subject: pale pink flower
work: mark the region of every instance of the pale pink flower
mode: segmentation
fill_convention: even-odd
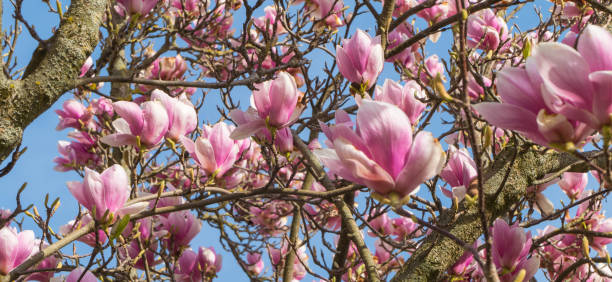
[[[539,267],[540,259],[536,256],[528,259],[527,257],[529,254],[532,242],[530,232],[525,233],[524,230],[516,225],[510,226],[502,219],[496,219],[493,225],[492,230],[493,243],[491,247],[492,257],[502,281],[513,281],[515,276],[524,268],[526,272],[523,281],[527,281],[532,278]],[[507,273],[503,275],[500,274]]]
[[[202,132],[202,136],[198,137],[195,142],[184,136],[180,136],[180,141],[200,168],[208,175],[214,175],[221,178],[234,164],[239,156],[240,145],[240,141],[233,140],[230,136],[234,127],[225,123],[221,122],[212,126],[204,125]]]
[[[164,240],[169,249],[177,251],[184,247],[187,247],[191,241],[200,231],[202,227],[201,221],[188,210],[171,212],[167,217],[160,217],[161,222],[160,226],[162,229],[167,231],[167,239]]]
[[[374,38],[358,28],[354,35],[349,39],[343,39],[342,45],[336,45],[336,60],[339,69],[343,76],[351,82],[364,85],[369,88],[375,84],[378,76],[382,72],[384,61],[384,52],[378,36]]]
[[[443,150],[438,141],[433,137],[431,133],[422,131],[414,137],[410,125],[410,120],[402,110],[392,104],[364,99],[361,103],[356,119],[356,127],[360,130],[354,131],[352,122],[343,117],[339,121],[337,116],[336,125],[331,128],[321,123],[321,127],[333,148],[317,150],[314,152],[330,170],[330,174],[340,176],[347,180],[368,186],[377,194],[394,202],[398,201],[415,192],[418,187],[426,180],[438,174],[444,166],[445,159]]]
[[[63,109],[54,111],[58,114],[60,121],[55,130],[60,130],[71,127],[79,130],[82,129],[95,129],[96,125],[93,120],[93,115],[89,109],[84,106],[81,102],[71,99],[63,102]]]
[[[581,197],[581,195],[588,182],[588,173],[582,173],[564,172],[561,181],[558,183],[561,188],[566,194],[570,198],[575,200]]]
[[[78,282],[76,281],[85,282],[97,282],[98,280],[90,271],[86,271],[84,275],[83,274],[84,270],[86,269],[81,266],[80,266],[71,271],[70,273],[66,278],[65,282]]]
[[[0,275],[6,275],[32,255],[38,251],[38,243],[32,230],[27,230],[19,232],[13,227],[8,226],[0,228]]]
[[[130,194],[131,190],[128,177],[124,169],[120,165],[116,164],[102,171],[102,174],[85,167],[85,174],[83,182],[67,182],[67,186],[72,194],[78,202],[93,213],[95,209],[95,220],[101,220],[106,211],[117,216],[121,216],[126,214],[135,213],[146,207],[146,203],[125,206]]]
[[[411,125],[416,125],[420,117],[426,106],[427,105],[416,98],[426,98],[425,93],[421,88],[416,81],[410,80],[403,86],[391,80],[386,79],[382,87],[377,86],[375,92],[375,100],[389,103],[397,106],[409,117]]]
[[[443,193],[450,198],[456,197],[460,201],[464,198],[467,190],[472,182],[477,176],[476,164],[470,155],[468,151],[464,148],[458,150],[455,146],[451,145],[449,147],[449,157],[447,165],[440,173],[440,177],[451,186],[452,192],[442,188]]]
[[[112,123],[117,132],[113,134],[107,135],[101,138],[100,141],[111,146],[117,147],[122,145],[143,146],[148,148],[156,146],[163,138],[168,131],[169,117],[162,103],[158,101],[149,101],[143,102],[140,106],[134,102],[120,101],[113,103],[114,109],[122,118],[117,119]]]
[[[262,257],[260,253],[251,253],[247,254],[247,261],[248,265],[247,268],[250,273],[256,276],[258,276],[263,271],[264,267],[264,263],[262,259]]]
[[[190,100],[186,96],[185,94],[181,94],[178,98],[173,98],[164,92],[156,89],[152,91],[151,98],[153,100],[157,100],[161,101],[167,113],[169,119],[168,124],[168,130],[166,134],[167,138],[177,141],[181,137],[192,132],[197,126],[198,121],[196,112],[194,107]]]
[[[302,109],[297,103],[300,95],[293,77],[286,72],[280,72],[275,79],[254,85],[257,89],[253,91],[251,98],[252,107],[246,112],[237,109],[230,111],[230,117],[239,125],[231,134],[232,139],[243,139],[270,127],[278,129],[290,126],[291,124],[295,122],[301,113]]]

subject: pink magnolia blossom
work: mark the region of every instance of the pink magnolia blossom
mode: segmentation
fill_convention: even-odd
[[[606,252],[607,254],[606,245],[612,243],[612,238],[595,236],[590,241],[590,246],[597,251],[600,255],[605,257]],[[610,234],[612,231],[612,218],[605,218],[604,219],[602,215],[600,218],[592,228],[593,231],[598,232]]]
[[[161,217],[161,228],[167,231],[168,237],[165,241],[169,249],[176,250],[189,246],[189,244],[194,237],[199,233],[202,227],[201,221],[188,210],[187,210],[170,213],[167,217]]]
[[[393,231],[394,225],[393,227],[392,221],[387,214],[388,213],[384,213],[368,221],[369,225],[375,230],[369,231],[368,230],[368,235],[372,237],[378,237],[377,233],[378,234],[382,234],[383,236],[390,235],[392,234],[394,230]]]
[[[531,258],[527,259],[532,243],[530,232],[525,233],[523,229],[515,225],[509,226],[503,219],[496,219],[493,225],[492,232],[493,241],[491,249],[492,257],[502,281],[514,281],[514,278],[523,268],[526,272],[523,281],[527,281],[534,276],[539,267],[540,261],[539,257],[535,256]]]
[[[484,96],[485,92],[485,91],[482,86],[478,83],[472,74],[471,73],[468,75],[467,86],[467,92],[469,97],[474,101]],[[481,77],[482,81],[485,87],[491,87],[492,83],[492,82],[489,78],[482,76]]]
[[[336,60],[339,69],[343,76],[351,82],[364,85],[369,88],[375,84],[378,76],[382,72],[384,61],[384,53],[380,41],[380,37],[373,38],[364,31],[357,29],[356,33],[349,39],[343,39],[342,46],[336,45]]]
[[[143,270],[146,268],[146,263],[150,267],[155,266],[163,261],[155,259],[158,246],[158,238],[165,238],[167,231],[159,229],[158,223],[155,218],[147,217],[138,220],[135,222],[129,222],[128,224],[122,233],[122,236],[130,241],[125,247],[119,248],[118,256],[120,261],[129,260],[133,261],[135,268]],[[133,235],[137,235],[139,237],[131,236]],[[134,261],[138,256],[138,260]],[[139,228],[135,229],[136,225]]]
[[[407,23],[402,23],[390,32],[388,36],[388,41],[387,50],[391,50],[410,38],[414,35],[413,27]],[[419,44],[414,44],[410,47],[405,49],[398,54],[393,56],[386,59],[387,62],[399,62],[403,66],[407,68],[413,68],[417,60],[420,56],[418,52]]]
[[[331,28],[331,29],[335,29],[345,24],[342,18],[342,9],[344,8],[344,4],[342,0],[312,0],[308,1],[310,5],[306,5],[311,12],[315,20],[324,20],[325,25]]]
[[[276,7],[272,6],[268,6],[264,8],[265,15],[254,19],[253,21],[254,25],[270,36],[277,35],[277,36],[283,34],[287,32],[277,14]]]
[[[294,261],[293,270],[293,279],[298,281],[302,279],[306,276],[307,272],[306,267],[308,264],[308,256],[306,252],[306,247],[307,246],[303,245],[295,250],[297,256]],[[283,269],[284,265],[288,252],[294,252],[294,249],[289,250],[289,243],[284,239],[281,244],[281,248],[279,249],[269,246],[268,247],[268,251],[272,265],[278,269]]]
[[[90,70],[93,64],[93,60],[91,56],[89,56],[84,63],[81,68],[80,71],[79,77],[84,77],[86,73]]]
[[[100,97],[102,98],[92,100],[91,105],[93,109],[94,114],[98,116],[102,116],[105,114],[111,117],[113,116],[114,112],[111,100],[103,97]]]
[[[39,263],[34,267],[33,266],[32,270],[38,270],[51,269],[56,268],[61,260],[60,258],[54,255],[52,255],[45,258]],[[49,281],[53,277],[54,273],[53,271],[42,271],[38,272],[35,272],[28,276],[24,281],[38,281],[45,282]],[[41,244],[41,240],[36,240],[35,246],[35,250],[38,250],[38,248]],[[49,244],[46,242],[42,241],[42,249],[46,248]]]
[[[53,160],[56,164],[53,170],[64,172],[77,168],[81,166],[86,166],[97,163],[100,157],[89,150],[93,147],[90,145],[78,142],[71,142],[60,140],[58,143],[58,150],[61,156],[62,157],[57,157]]]
[[[70,273],[66,278],[65,282],[78,282],[76,281],[85,282],[97,282],[98,280],[90,271],[86,271],[84,275],[83,273],[86,269],[80,266],[71,271]]]
[[[177,98],[173,98],[161,90],[154,90],[151,95],[151,99],[161,101],[167,113],[169,119],[168,124],[168,130],[165,137],[177,141],[180,137],[192,132],[197,126],[198,121],[196,112],[194,106],[184,93]]]
[[[233,126],[220,122],[212,126],[204,125],[202,132],[202,136],[198,137],[195,142],[184,136],[180,137],[180,141],[200,168],[209,175],[214,175],[221,178],[234,164],[239,156],[240,142],[230,138]]]
[[[155,7],[159,0],[117,0],[117,6],[115,6],[116,12],[122,16],[133,15],[145,16]]]
[[[542,43],[535,47],[524,68],[506,68],[499,72],[497,78],[497,89],[503,103],[481,103],[473,107],[491,124],[507,129],[516,130],[540,145],[564,146],[564,144],[581,144],[595,129],[599,129],[610,123],[610,113],[612,113],[612,88],[609,84],[612,79],[612,53],[605,48],[607,42],[612,44],[612,36],[604,29],[590,24],[585,30],[578,45],[578,52],[567,45],[556,43]]]
[[[416,81],[409,81],[403,86],[391,80],[386,79],[382,87],[377,86],[375,92],[375,100],[389,103],[397,106],[409,117],[411,125],[416,125],[420,117],[426,106],[427,105],[416,98],[426,98],[425,93],[421,88]]]
[[[387,198],[396,203],[400,200],[415,192],[421,183],[439,173],[444,165],[445,159],[443,150],[438,141],[433,137],[431,133],[422,131],[413,138],[413,133],[411,127],[405,125],[410,124],[410,120],[402,110],[395,106],[387,103],[364,99],[357,113],[356,126],[359,130],[354,132],[352,122],[343,118],[339,120],[337,115],[336,125],[331,128],[321,123],[321,128],[328,138],[333,148],[323,149],[315,151],[319,158],[330,170],[330,174],[335,174],[344,178],[367,186],[380,196]]]
[[[200,247],[197,254],[193,250],[187,249],[182,253],[180,258],[179,258],[175,272],[174,279],[179,282],[193,282],[202,281],[202,278],[209,278],[204,281],[211,281],[221,269],[222,265],[222,257],[216,253],[213,247],[208,248]]]
[[[67,183],[68,188],[77,201],[93,213],[95,209],[95,220],[101,220],[106,211],[119,216],[137,212],[146,207],[146,203],[125,206],[131,191],[128,177],[124,169],[120,165],[116,164],[101,172],[101,174],[86,167],[84,179],[83,183],[74,181]]]
[[[564,172],[561,181],[558,183],[561,188],[566,194],[570,198],[575,200],[579,198],[587,185],[588,181],[588,173],[582,173]]]
[[[393,231],[393,235],[397,236],[396,240],[401,242],[408,239],[421,236],[423,234],[416,229],[420,226],[409,218],[401,217],[392,219]]]
[[[469,154],[469,152],[464,148],[458,150],[455,146],[451,145],[449,147],[449,157],[447,165],[440,173],[440,177],[451,186],[452,191],[442,188],[443,193],[450,198],[456,197],[460,201],[463,199],[472,182],[477,177],[476,164]]]
[[[470,15],[467,20],[467,33],[468,39],[467,43],[470,48],[476,48],[484,50],[497,50],[500,44],[504,44],[502,48],[507,48],[510,42],[507,40],[509,39],[508,28],[505,21],[501,17],[497,16],[492,9],[485,9]]]
[[[442,81],[445,81],[446,79],[444,75],[444,66],[437,55],[432,55],[425,59],[424,70],[421,71],[420,76],[421,81],[427,84],[431,83],[431,78],[436,78],[438,75]]]
[[[35,238],[34,232],[31,230],[27,230],[19,232],[12,227],[8,226],[0,228],[0,275],[6,275],[16,267],[26,260],[38,250],[38,242]]]
[[[276,79],[254,85],[257,89],[253,91],[251,98],[252,107],[246,112],[236,109],[231,111],[230,116],[239,126],[231,133],[231,138],[236,139],[244,139],[262,130],[272,127],[278,129],[290,126],[300,116],[302,109],[297,104],[300,94],[298,90],[293,76],[286,72],[280,72]]]
[[[54,111],[58,114],[60,121],[55,130],[60,130],[71,127],[79,130],[83,128],[95,129],[96,126],[92,118],[93,116],[90,110],[84,106],[81,102],[72,99],[64,102],[61,110]]]
[[[247,268],[250,273],[256,276],[260,275],[264,268],[264,263],[262,259],[262,257],[260,253],[250,253],[248,254],[247,255],[247,264],[248,264]]]
[[[165,57],[156,59],[147,69],[144,76],[148,79],[161,80],[178,80],[182,79],[187,69],[186,61],[179,55],[173,57]]]
[[[134,102],[121,101],[113,103],[115,111],[122,117],[112,122],[118,133],[103,136],[100,140],[104,143],[116,147],[124,145],[151,147],[156,146],[161,141],[168,131],[169,119],[167,112],[161,102],[157,101],[151,101],[143,102],[140,106]]]

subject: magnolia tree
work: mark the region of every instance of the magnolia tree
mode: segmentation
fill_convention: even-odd
[[[0,280],[53,281],[139,280],[212,281],[224,265],[237,265],[249,279],[291,281],[311,278],[334,281],[530,281],[536,278],[558,281],[611,281],[612,273],[607,245],[612,242],[612,218],[607,218],[602,208],[611,192],[612,88],[612,34],[606,29],[612,19],[610,2],[596,0],[543,2],[530,19],[521,17],[534,6],[523,0],[397,0],[344,2],[340,0],[267,1],[259,0],[73,0],[66,11],[60,2],[43,1],[38,5],[59,18],[52,37],[43,40],[22,12],[24,0],[6,2],[15,23],[4,32],[0,100],[0,160],[6,165],[0,175],[6,175],[19,161],[23,129],[63,95],[70,97],[57,112],[59,130],[70,128],[69,141],[59,141],[55,170],[79,174],[64,187],[80,204],[72,207],[74,219],[59,227],[49,224],[61,203],[49,194],[43,208],[21,202],[18,188],[16,205],[0,214]],[[23,70],[16,62],[17,38],[22,31],[40,44]],[[203,227],[217,229],[223,250],[191,242]],[[217,109],[220,119],[211,120],[203,109]],[[22,229],[21,220],[33,221],[38,230]],[[547,189],[561,195],[552,202],[542,192]],[[589,172],[599,181],[586,189]]]

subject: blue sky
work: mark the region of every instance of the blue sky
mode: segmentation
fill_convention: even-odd
[[[49,194],[51,199],[61,197],[61,207],[51,221],[51,226],[57,231],[61,225],[74,218],[77,212],[76,208],[77,202],[68,192],[65,183],[69,181],[81,181],[80,177],[75,172],[57,172],[53,170],[54,163],[52,161],[57,155],[57,140],[68,140],[66,135],[70,130],[56,131],[55,128],[58,122],[57,116],[53,111],[60,108],[64,101],[71,98],[72,94],[66,94],[50,109],[33,122],[25,131],[23,145],[28,147],[27,151],[10,174],[0,179],[0,186],[3,190],[3,195],[0,199],[0,208],[14,208],[16,191],[25,182],[29,183],[22,196],[22,203],[26,206],[32,203],[42,211],[45,194]],[[50,36],[52,28],[58,24],[58,16],[47,13],[46,5],[39,1],[25,1],[25,17],[35,25],[41,37],[46,38]],[[221,252],[224,257],[224,265],[220,274],[221,280],[230,280],[243,281],[247,278],[233,261],[232,255],[226,252]],[[192,247],[203,246],[214,246],[216,250],[223,250],[218,240],[218,232],[204,224],[202,231],[192,243]],[[24,67],[37,44],[27,34],[24,30],[18,44],[16,55],[19,59],[19,65]],[[211,92],[208,96],[205,106],[200,117],[202,121],[214,123],[219,118],[216,109],[219,99],[215,92]],[[532,7],[550,7],[549,2],[536,2],[536,4],[528,3],[519,17],[521,27],[528,27],[537,24],[537,19]],[[448,59],[447,49],[451,46],[449,33],[445,33],[437,43],[428,43],[427,55],[438,54],[441,58]],[[557,186],[552,186],[544,193],[559,207],[559,200],[568,201]],[[9,12],[12,8],[9,1],[4,1],[3,27],[6,31],[14,22]],[[356,27],[370,30],[372,35],[375,27],[371,19],[362,15],[360,22]],[[398,79],[391,65],[385,64],[386,68],[378,81],[380,85],[385,78]],[[243,88],[236,94],[240,96],[245,108],[250,93]],[[26,217],[23,225],[25,229],[36,229],[31,219]],[[439,134],[445,129],[439,123],[427,129]],[[322,67],[324,61],[313,59],[312,65],[314,69]],[[589,188],[597,187],[595,179],[589,177]],[[266,268],[270,267],[267,254],[263,254]],[[235,22],[241,22],[243,16],[237,16]],[[255,16],[263,15],[262,8]],[[609,203],[604,203],[604,209],[609,208]],[[371,245],[374,240],[368,240]],[[377,2],[373,5],[381,5]],[[426,196],[425,191],[421,193]]]

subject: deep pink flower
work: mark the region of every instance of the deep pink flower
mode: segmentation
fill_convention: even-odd
[[[401,242],[408,239],[418,237],[422,235],[422,232],[418,231],[419,225],[410,219],[411,218],[402,217],[392,219],[393,229],[393,235],[397,236],[396,240]]]
[[[164,240],[169,249],[177,251],[188,246],[191,241],[200,231],[202,227],[201,221],[189,211],[185,210],[186,211],[179,211],[171,213],[166,217],[161,217],[161,228],[168,232],[168,238]]]
[[[508,29],[505,21],[501,17],[497,16],[492,9],[485,9],[470,15],[467,20],[467,33],[468,39],[467,43],[470,48],[476,48],[484,50],[496,50],[503,42],[505,48],[509,47],[509,38]]]
[[[276,8],[273,6],[268,6],[264,8],[265,14],[266,15],[253,19],[254,25],[264,32],[269,36],[277,35],[276,36],[283,34],[287,32],[282,23],[278,17]]]
[[[254,85],[257,89],[253,91],[251,98],[252,107],[246,112],[237,109],[230,111],[230,116],[239,125],[231,134],[232,139],[244,139],[262,130],[272,127],[278,129],[290,126],[300,116],[302,109],[297,104],[300,94],[298,90],[293,76],[286,72],[280,72],[276,79]]]
[[[430,84],[432,78],[436,78],[438,75],[443,82],[447,79],[444,75],[444,66],[437,55],[432,55],[425,59],[425,66],[424,64],[425,69],[421,71],[420,76],[421,81],[427,84]]]
[[[362,84],[369,88],[375,84],[378,76],[382,72],[384,61],[384,53],[380,41],[380,37],[373,38],[368,34],[358,28],[356,32],[350,39],[343,39],[342,46],[336,45],[336,60],[339,70],[346,79],[354,83]]]
[[[63,109],[54,111],[58,114],[60,121],[55,130],[60,130],[71,127],[79,130],[83,128],[95,129],[96,126],[92,118],[93,116],[89,109],[84,106],[81,102],[71,99],[63,102]]]
[[[122,16],[133,15],[146,16],[156,5],[159,0],[117,0],[117,4],[118,4],[115,8],[116,12]]]
[[[146,207],[146,205],[138,204],[125,206],[131,191],[128,177],[124,169],[120,165],[116,164],[102,171],[102,174],[85,167],[85,174],[83,183],[74,181],[67,183],[69,190],[79,203],[92,212],[95,210],[95,219],[100,220],[108,209],[109,213],[121,216],[122,215],[139,211]]]
[[[118,132],[105,136],[100,139],[103,143],[116,147],[124,145],[138,146],[139,145],[149,148],[157,145],[161,141],[168,130],[169,118],[165,108],[160,101],[147,101],[139,105],[133,102],[121,101],[113,103],[115,111],[123,118],[116,119],[112,124]]]
[[[168,233],[164,230],[159,230],[158,224],[153,217],[147,217],[138,220],[135,222],[129,222],[127,226],[122,233],[123,237],[131,241],[124,247],[119,248],[118,256],[121,261],[128,260],[133,260],[138,257],[140,258],[133,264],[135,268],[143,270],[146,268],[146,263],[150,268],[162,262],[160,259],[156,260],[156,251],[159,245],[158,242],[158,238],[163,238]],[[131,235],[138,235],[138,239],[133,236]],[[134,230],[136,225],[138,225],[138,229]],[[143,248],[144,246],[144,255],[143,252]]]
[[[438,141],[428,132],[421,132],[413,139],[411,127],[405,125],[410,124],[410,120],[402,110],[395,106],[387,103],[364,99],[357,113],[356,122],[357,132],[352,129],[352,122],[337,118],[335,126],[331,127],[321,124],[323,130],[333,147],[314,151],[322,161],[330,170],[331,174],[335,174],[344,178],[367,186],[377,194],[396,202],[416,191],[421,183],[439,173],[443,167],[445,159],[443,150]]]
[[[425,93],[421,88],[416,81],[409,81],[403,86],[391,80],[386,79],[382,87],[377,86],[375,92],[375,100],[389,103],[397,106],[409,117],[411,125],[416,125],[420,117],[426,106],[427,105],[416,98],[426,98]]]

